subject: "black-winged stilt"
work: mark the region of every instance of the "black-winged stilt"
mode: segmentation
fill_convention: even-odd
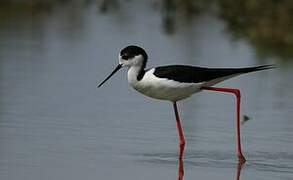
[[[236,112],[237,118],[236,117],[237,153],[240,163],[244,163],[246,160],[242,152],[240,133],[240,90],[233,88],[225,88],[213,87],[213,85],[233,77],[243,74],[251,72],[274,68],[274,65],[266,65],[242,68],[209,68],[181,65],[173,65],[156,67],[145,70],[148,57],[147,53],[140,47],[132,45],[122,49],[119,55],[119,64],[109,76],[97,86],[102,86],[113,74],[123,67],[128,67],[128,82],[134,89],[147,96],[157,99],[171,101],[173,104],[179,137],[179,145],[180,149],[179,154],[179,159],[182,164],[182,158],[183,158],[185,143],[185,138],[177,107],[177,102],[203,90],[207,90],[230,93],[234,94],[236,97]],[[183,176],[183,163],[180,170]]]

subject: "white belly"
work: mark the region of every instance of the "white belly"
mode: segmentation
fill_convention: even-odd
[[[129,78],[128,79],[129,82],[132,87],[141,93],[145,95],[156,99],[173,101],[178,101],[186,98],[197,92],[199,92],[201,87],[202,87],[202,83],[180,83],[176,81],[170,80],[163,78],[159,78],[153,75],[153,69],[148,71],[147,71],[143,78],[139,81]]]

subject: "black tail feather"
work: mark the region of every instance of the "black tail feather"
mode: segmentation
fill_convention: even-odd
[[[266,70],[267,69],[277,68],[277,66],[273,64],[269,64],[271,65],[264,65],[253,67],[250,68],[254,71]]]
[[[275,68],[277,68],[277,66],[272,64],[268,65],[264,65],[252,67],[242,68],[239,69],[240,73],[247,73],[257,71],[265,70]]]
[[[154,75],[160,78],[164,78],[180,82],[191,83],[196,83],[207,82],[218,79],[218,78],[229,77],[256,71],[258,71],[275,68],[277,67],[274,65],[264,65],[252,67],[240,68],[208,68],[191,66],[181,65],[170,65],[168,66],[163,66],[155,68]]]

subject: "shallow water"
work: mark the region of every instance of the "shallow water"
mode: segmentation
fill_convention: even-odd
[[[293,64],[277,57],[261,58],[256,55],[254,49],[244,40],[235,41],[227,31],[223,22],[212,14],[205,13],[187,23],[179,23],[173,35],[164,33],[160,13],[146,3],[139,13],[127,10],[125,6],[140,7],[142,3],[121,4],[117,10],[104,14],[99,12],[94,5],[84,7],[76,6],[64,8],[53,8],[50,12],[34,17],[14,16],[0,26],[0,152],[0,179],[129,179],[177,179],[177,136],[174,114],[170,103],[155,100],[142,96],[129,87],[127,83],[125,70],[121,71],[101,88],[95,87],[116,65],[119,50],[130,43],[143,46],[149,54],[149,67],[164,64],[172,64],[176,63],[220,67],[238,67],[274,63],[278,65],[277,69],[245,75],[226,81],[218,86],[236,87],[242,89],[242,113],[251,119],[242,125],[242,140],[244,153],[247,159],[240,176],[242,180],[255,179],[264,180],[293,179],[293,116],[291,112],[293,107],[293,86],[290,82],[293,75]],[[202,92],[178,104],[187,140],[186,155],[184,160],[185,174],[184,179],[236,179],[237,169],[237,159],[235,153],[235,125],[234,98],[230,95],[208,92]]]

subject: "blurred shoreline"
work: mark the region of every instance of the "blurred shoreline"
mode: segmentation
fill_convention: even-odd
[[[256,0],[241,0],[236,2],[232,0],[200,0],[196,1],[188,0],[153,0],[148,3],[154,11],[159,11],[162,19],[162,27],[165,33],[171,35],[176,33],[176,29],[178,22],[183,21],[186,23],[192,23],[191,19],[197,18],[197,16],[208,11],[214,14],[225,22],[227,31],[231,32],[234,39],[244,39],[254,46],[258,55],[262,57],[276,56],[285,60],[292,59],[293,55],[293,1]],[[132,1],[112,0],[32,0],[28,1],[22,0],[2,0],[0,3],[0,29],[6,26],[11,21],[26,21],[30,22],[45,15],[49,17],[55,8],[61,8],[65,10],[69,7],[74,10],[75,17],[79,16],[80,10],[91,6],[95,6],[98,14],[106,15],[120,8],[123,8],[122,4],[132,3]]]

